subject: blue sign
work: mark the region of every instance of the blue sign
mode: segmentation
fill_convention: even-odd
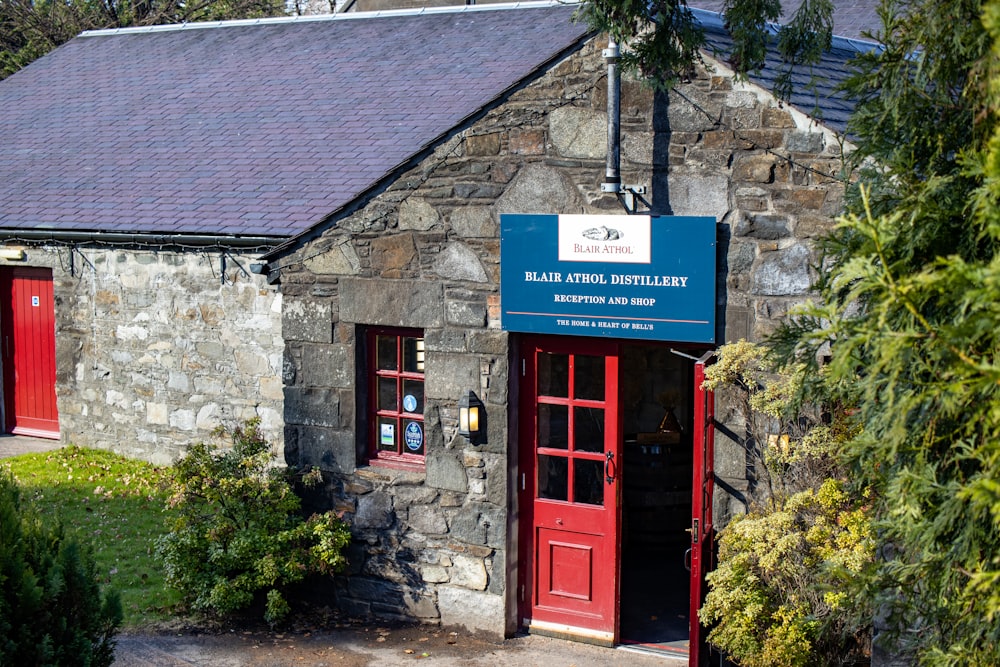
[[[419,423],[417,422],[409,422],[405,428],[404,433],[404,441],[407,447],[411,451],[416,452],[420,450],[423,444],[423,433]]]
[[[716,220],[710,217],[595,215],[540,215],[506,214],[501,217],[501,313],[503,330],[522,332],[706,343],[714,343],[716,296]]]

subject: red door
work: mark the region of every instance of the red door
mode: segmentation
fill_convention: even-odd
[[[523,348],[522,441],[521,509],[525,513],[522,554],[527,564],[521,606],[530,630],[570,636],[610,645],[616,641],[618,628],[619,513],[621,441],[618,413],[618,358],[616,345],[604,341],[527,339]]]
[[[693,474],[691,539],[690,558],[690,622],[689,667],[701,667],[708,664],[708,652],[705,638],[706,630],[700,626],[698,613],[704,600],[705,590],[705,575],[713,569],[714,542],[713,519],[714,471],[714,393],[703,389],[706,361],[715,353],[709,352],[696,361],[694,369]]]
[[[39,437],[59,438],[59,429],[55,389],[56,371],[53,285],[51,269],[17,267],[0,274],[0,288],[2,292],[2,350],[5,427],[8,432]]]

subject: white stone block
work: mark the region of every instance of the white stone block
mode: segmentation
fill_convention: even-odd
[[[196,417],[193,410],[182,409],[171,412],[169,416],[169,425],[174,428],[190,431],[195,429],[196,423]]]
[[[438,606],[440,611],[442,626],[461,627],[473,632],[483,632],[499,638],[503,637],[505,628],[504,607],[504,600],[502,596],[451,586],[439,586],[438,591]]]
[[[212,430],[218,427],[221,423],[220,419],[221,413],[219,406],[214,403],[209,403],[199,409],[196,419],[196,428],[203,430]]]
[[[486,589],[488,582],[487,571],[482,558],[456,554],[453,558],[453,563],[450,569],[450,575],[451,583],[457,586],[462,586],[474,590],[482,591]]]
[[[127,325],[119,325],[116,330],[116,337],[120,340],[126,341],[129,340],[145,340],[149,334],[148,329],[142,326],[137,325],[133,326]]]

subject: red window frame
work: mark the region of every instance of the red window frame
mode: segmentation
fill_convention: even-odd
[[[412,383],[424,388],[425,376],[423,369],[423,331],[418,329],[372,327],[366,331],[368,384],[369,390],[368,412],[370,419],[368,453],[368,461],[400,468],[423,469],[425,463],[426,435],[424,428],[424,395],[422,390],[417,407],[412,411],[406,410],[404,387],[405,383]],[[392,368],[379,368],[379,337],[391,337],[395,339],[395,362]],[[422,442],[417,452],[408,451],[405,438],[406,429],[413,423],[417,424]],[[381,390],[388,380],[395,380],[395,406],[379,405]],[[404,366],[406,352],[405,341],[414,339],[418,341],[414,348],[416,370],[407,370]],[[385,448],[383,425],[392,425],[395,452]]]

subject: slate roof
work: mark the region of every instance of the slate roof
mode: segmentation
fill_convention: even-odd
[[[1,83],[0,90],[0,229],[207,235],[241,235],[286,238],[300,234],[361,195],[414,156],[586,37],[586,26],[569,20],[575,8],[553,3],[513,6],[492,5],[411,12],[202,24],[84,33]]]
[[[834,8],[833,16],[834,34],[845,39],[871,41],[865,33],[876,33],[881,25],[877,12],[881,0],[833,0]],[[688,0],[688,7],[702,9],[721,14],[725,3],[724,0]],[[803,3],[803,0],[782,0],[782,7],[784,11],[781,22],[786,22]]]
[[[836,88],[850,75],[849,61],[860,53],[878,47],[874,42],[836,36],[833,40],[831,49],[824,53],[819,63],[810,67],[800,66],[793,69],[791,98],[789,102],[792,106],[820,121],[823,125],[841,134],[846,134],[848,120],[855,104]],[[725,62],[724,54],[731,50],[732,41],[720,14],[693,8],[692,11],[704,28],[708,50],[718,53],[720,61]],[[768,91],[772,91],[777,78],[785,68],[775,49],[769,49],[766,62],[760,73],[751,75],[750,79]],[[872,31],[876,26],[868,26]]]
[[[416,156],[588,37],[586,25],[570,21],[576,6],[552,1],[503,5],[496,4],[403,11],[87,32],[0,83],[0,237],[15,235],[152,234],[286,240],[306,233],[384,182]],[[830,91],[846,72],[845,63],[864,43],[839,39],[817,72],[823,80],[814,92],[804,86],[809,74],[797,72],[794,105],[841,132],[852,105]],[[719,14],[697,10],[712,48],[725,49],[728,39]],[[779,63],[771,59],[758,82],[770,90]],[[873,12],[849,12],[860,26],[870,28]],[[838,17],[846,6],[876,4],[868,2],[838,2]],[[692,0],[692,6],[712,5],[714,0]]]

